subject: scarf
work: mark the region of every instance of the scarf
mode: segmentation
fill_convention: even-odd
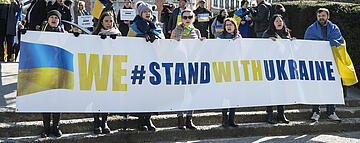
[[[101,29],[99,33],[99,35],[111,35],[116,34],[116,35],[120,34],[119,30],[114,27],[113,28],[106,30],[102,28]]]
[[[184,29],[181,34],[184,36],[188,36],[193,29],[194,29],[193,25],[187,26],[186,27],[183,23],[182,27],[184,27]]]

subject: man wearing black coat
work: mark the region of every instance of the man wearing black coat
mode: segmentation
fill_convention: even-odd
[[[199,3],[199,7],[195,10],[193,11],[196,17],[194,24],[194,27],[198,29],[199,29],[200,33],[201,33],[201,37],[204,37],[209,38],[208,35],[209,30],[210,20],[212,16],[212,14],[209,10],[205,8],[205,2],[207,1],[203,0],[200,0]],[[206,22],[199,22],[199,14],[208,14],[208,21]]]
[[[258,6],[257,7],[257,12],[256,16],[249,18],[251,17],[246,18],[247,21],[252,20],[255,24],[255,28],[256,36],[257,38],[261,38],[264,32],[268,27],[271,14],[271,4],[268,3],[262,0],[256,0]]]
[[[42,23],[46,18],[47,10],[46,12],[47,6],[47,2],[44,0],[33,0],[31,3],[31,4],[27,11],[26,17],[24,21],[25,23],[25,27],[28,29],[32,30],[36,30],[36,28],[37,26],[39,31]]]
[[[171,34],[171,31],[175,29],[176,25],[181,22],[181,12],[186,9],[187,0],[180,0],[179,3],[179,7],[175,9],[174,10],[171,15],[169,19],[168,26],[168,30],[167,32]]]

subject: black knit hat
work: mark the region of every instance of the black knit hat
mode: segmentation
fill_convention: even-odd
[[[47,18],[48,20],[50,16],[55,15],[59,18],[59,21],[61,21],[61,13],[59,11],[55,10],[52,10],[47,13]]]

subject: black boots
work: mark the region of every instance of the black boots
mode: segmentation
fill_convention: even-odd
[[[43,113],[43,122],[44,128],[42,134],[41,132],[41,136],[42,138],[49,137],[50,133],[52,133],[57,137],[63,136],[62,135],[62,133],[60,129],[59,130],[60,113],[52,113],[53,121],[53,127],[51,131],[50,125],[51,117],[51,113]]]
[[[97,134],[102,134],[100,133],[106,134],[110,133],[111,130],[110,129],[107,124],[107,120],[108,114],[106,113],[102,113],[100,114],[93,114],[94,118],[94,133]],[[101,119],[102,117],[101,121],[99,118],[101,114]]]
[[[62,132],[61,131],[59,128],[60,117],[60,113],[53,113],[53,134],[57,137],[58,137],[62,136]]]
[[[229,115],[229,119],[228,124],[230,127],[238,127],[238,125],[237,122],[236,124],[234,119],[235,115]]]
[[[271,124],[275,124],[279,122],[288,124],[290,121],[285,117],[284,112],[284,106],[282,105],[278,105],[277,108],[277,113],[278,111],[277,117],[277,121],[275,121],[273,117],[273,113],[272,106],[267,106],[266,113],[267,111],[266,121]]]
[[[223,114],[222,121],[222,126],[225,127],[230,127],[228,126],[233,127],[237,127],[238,125],[235,121],[234,119],[235,115],[228,115],[230,116],[226,115],[224,116]]]
[[[151,120],[151,114],[144,113],[146,114],[141,113],[138,117],[139,118],[138,122],[139,120],[138,125],[138,130],[141,131],[155,131],[156,129],[156,128],[153,124]]]
[[[229,121],[228,123],[229,119],[229,116],[227,115],[223,115],[222,118],[222,127],[226,127],[225,128],[229,126]]]
[[[187,129],[185,127],[184,119],[183,116],[178,116],[178,128],[183,130]]]
[[[50,113],[43,113],[43,122],[44,128],[42,134],[41,132],[41,136],[42,138],[49,137],[50,133]]]
[[[192,116],[187,116],[186,119],[186,128],[193,130],[196,130],[197,129],[195,125],[193,124],[192,120]]]

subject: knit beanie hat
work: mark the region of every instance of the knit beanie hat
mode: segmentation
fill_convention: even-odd
[[[150,10],[152,13],[151,6],[150,5],[146,3],[143,3],[139,5],[137,9],[138,15],[140,15],[141,17],[142,12],[146,10]]]
[[[50,16],[54,15],[58,17],[60,22],[61,22],[61,13],[59,11],[55,10],[52,10],[47,13],[47,18],[48,20]]]

